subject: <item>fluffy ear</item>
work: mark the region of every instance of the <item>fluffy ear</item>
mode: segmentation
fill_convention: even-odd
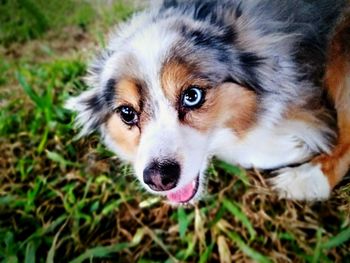
[[[105,120],[108,113],[105,100],[98,89],[94,88],[84,92],[77,97],[73,97],[67,100],[65,104],[65,108],[75,112],[77,112],[75,123],[75,127],[82,128],[78,136],[80,137],[84,135],[87,135],[98,129]]]
[[[101,126],[106,119],[108,112],[107,102],[104,96],[101,87],[100,81],[101,74],[103,70],[107,60],[111,57],[113,53],[111,50],[105,49],[100,52],[89,65],[87,72],[87,76],[85,77],[85,81],[88,86],[93,88],[83,92],[79,96],[68,99],[65,104],[65,108],[78,113],[77,114],[75,122],[76,127],[81,129],[78,137],[89,134],[101,127]],[[113,87],[115,83],[113,81],[108,84]]]

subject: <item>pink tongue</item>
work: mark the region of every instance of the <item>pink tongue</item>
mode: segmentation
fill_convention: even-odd
[[[194,180],[187,185],[180,189],[175,192],[170,193],[167,195],[168,199],[172,202],[178,202],[176,203],[184,202],[188,201],[193,195],[193,193],[195,189],[196,184],[195,180]]]

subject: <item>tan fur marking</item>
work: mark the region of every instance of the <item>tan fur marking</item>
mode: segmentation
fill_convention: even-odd
[[[313,111],[309,111],[298,108],[291,107],[285,114],[286,119],[291,120],[296,120],[301,121],[306,123],[315,124],[319,121],[317,117],[314,115],[317,115],[317,111],[316,113]],[[321,116],[321,111],[320,114]]]
[[[141,97],[140,93],[139,88],[134,81],[126,79],[123,79],[118,82],[116,89],[117,99],[117,106],[127,103],[126,104],[132,105],[136,111],[140,111],[140,103]]]
[[[135,156],[137,148],[139,143],[140,137],[140,129],[136,126],[130,127],[123,122],[120,117],[119,114],[115,113],[108,120],[106,125],[108,133],[122,151],[127,154],[131,156]],[[117,107],[125,104],[132,106],[138,113],[140,110],[140,103],[141,99],[140,89],[134,81],[127,79],[123,79],[118,82],[116,88],[116,92],[117,96],[116,105]],[[144,119],[144,115],[140,118]]]
[[[112,138],[121,150],[127,154],[133,157],[136,153],[137,147],[139,143],[140,135],[139,129],[135,126],[131,128],[125,125],[117,114],[113,114],[107,122],[107,130]]]
[[[343,178],[350,168],[350,40],[350,8],[337,30],[332,41],[329,54],[329,61],[327,69],[325,82],[330,96],[333,101],[337,111],[339,135],[337,144],[330,155],[323,155],[316,157],[313,161],[322,165],[322,170],[327,177],[332,188]]]
[[[238,85],[230,83],[226,83],[218,87],[207,90],[206,101],[200,109],[189,112],[186,117],[186,123],[201,131],[205,132],[216,127],[226,127],[230,128],[236,132],[238,136],[243,136],[246,131],[253,125],[256,116],[257,104],[255,93]]]
[[[254,122],[257,108],[257,102],[255,93],[240,86],[235,84],[229,83],[224,84],[218,87],[212,87],[205,81],[196,77],[193,73],[195,69],[174,61],[167,64],[164,68],[162,74],[162,85],[165,94],[168,99],[173,102],[174,107],[178,107],[178,101],[181,93],[191,85],[195,85],[203,88],[206,94],[205,101],[201,108],[186,112],[183,124],[188,125],[202,132],[206,132],[216,127],[222,126],[232,128],[238,135],[242,136],[251,126]]]
[[[195,68],[188,66],[175,60],[167,63],[164,67],[161,74],[161,78],[162,86],[165,96],[171,101],[175,104],[178,100],[179,95],[191,85],[197,85],[201,87],[205,87],[209,84],[202,80],[197,78],[194,74]]]

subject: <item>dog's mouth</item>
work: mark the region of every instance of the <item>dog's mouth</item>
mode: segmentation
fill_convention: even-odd
[[[199,174],[195,179],[186,185],[174,192],[172,192],[168,194],[167,195],[168,200],[174,203],[186,203],[190,201],[196,194],[199,188]]]

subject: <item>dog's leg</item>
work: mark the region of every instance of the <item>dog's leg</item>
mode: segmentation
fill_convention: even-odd
[[[335,34],[331,44],[325,82],[330,97],[333,101],[337,112],[338,130],[338,136],[337,143],[330,154],[323,154],[316,157],[310,162],[294,168],[287,168],[279,171],[279,175],[271,179],[273,187],[279,194],[282,197],[298,200],[320,200],[328,198],[332,189],[346,174],[350,167],[350,11],[339,27]]]

